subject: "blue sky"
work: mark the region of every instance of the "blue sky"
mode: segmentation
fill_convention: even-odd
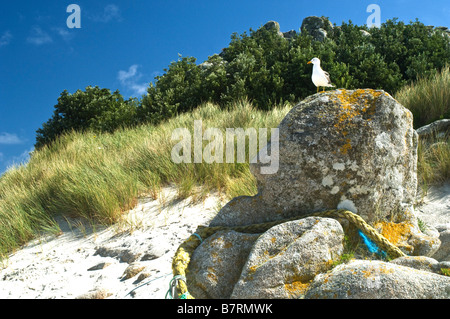
[[[280,23],[281,31],[299,30],[303,19],[310,15],[328,16],[332,22],[340,25],[342,21],[350,21],[359,25],[365,24],[369,15],[366,11],[369,4],[378,4],[381,9],[381,22],[396,17],[407,23],[416,18],[427,25],[450,26],[450,2],[446,0],[432,0],[428,1],[406,0],[377,1],[373,0],[342,1],[264,0],[229,0],[225,1],[207,0],[184,1],[180,0],[111,0],[101,1],[73,0],[64,1],[58,0],[20,1],[3,1],[0,13],[0,175],[10,165],[26,160],[28,154],[33,148],[36,130],[52,116],[53,108],[61,92],[66,89],[71,93],[90,85],[96,85],[114,90],[118,89],[126,97],[143,95],[149,83],[173,61],[177,60],[179,54],[196,57],[199,64],[229,44],[232,32],[243,33],[251,28],[256,29],[272,19]],[[68,29],[66,21],[70,14],[65,11],[70,4],[77,4],[81,9],[81,28]]]

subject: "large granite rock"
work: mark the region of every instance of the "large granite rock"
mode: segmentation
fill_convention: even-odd
[[[345,208],[357,213],[369,222],[388,217],[399,222],[411,219],[417,184],[416,168],[417,146],[417,135],[412,127],[412,114],[384,91],[368,90],[338,90],[312,95],[295,106],[279,125],[279,168],[277,173],[270,175],[260,175],[261,163],[251,164],[250,168],[258,183],[258,194],[252,197],[246,196],[235,198],[224,207],[210,225],[244,225],[274,220],[328,209]],[[267,147],[269,153],[271,148],[270,143]]]
[[[412,126],[412,114],[383,90],[361,90],[336,90],[310,96],[293,108],[279,125],[279,146],[269,144],[260,152],[277,153],[279,161],[278,171],[272,174],[264,174],[262,161],[250,164],[250,168],[258,183],[258,194],[254,196],[242,196],[234,199],[224,206],[211,222],[209,226],[235,226],[255,224],[295,217],[304,219],[280,223],[260,235],[243,234],[232,231],[220,232],[204,241],[193,255],[188,270],[188,284],[194,297],[205,298],[450,298],[450,278],[443,275],[450,264],[424,256],[432,256],[440,247],[439,234],[446,234],[444,228],[422,234],[414,211],[417,183],[417,134]],[[409,255],[421,255],[399,258],[390,263],[380,261],[358,260],[332,268],[343,252],[343,229],[341,224],[333,219],[306,216],[307,214],[336,208],[349,210],[359,215],[392,243]]]

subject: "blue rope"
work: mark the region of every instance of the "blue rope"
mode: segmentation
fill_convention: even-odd
[[[387,257],[387,253],[379,248],[373,241],[369,238],[360,230],[358,230],[359,235],[360,235],[363,240],[369,251],[369,252],[374,253],[382,257]]]

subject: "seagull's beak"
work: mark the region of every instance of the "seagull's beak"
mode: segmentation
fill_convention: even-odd
[[[308,61],[307,64],[312,64],[312,62],[310,61]]]

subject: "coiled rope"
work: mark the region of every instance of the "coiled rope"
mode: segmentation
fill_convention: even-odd
[[[189,294],[186,279],[186,270],[189,264],[192,255],[196,248],[200,245],[202,241],[219,231],[234,231],[244,233],[263,233],[275,226],[287,222],[302,219],[308,217],[318,217],[343,218],[347,220],[365,234],[371,240],[378,245],[379,248],[387,253],[392,259],[404,256],[405,255],[399,248],[392,244],[383,236],[376,231],[373,227],[368,224],[358,215],[346,210],[330,210],[287,219],[251,225],[230,227],[222,226],[213,227],[199,226],[194,234],[181,244],[176,252],[173,260],[172,267],[174,278],[171,282],[171,290],[170,297],[178,299],[195,299]]]

